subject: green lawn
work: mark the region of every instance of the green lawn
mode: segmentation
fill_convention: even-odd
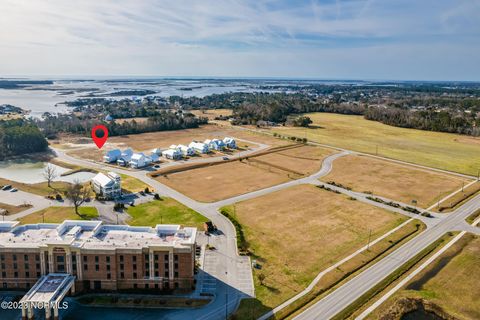
[[[121,185],[123,190],[128,192],[129,193],[134,193],[142,191],[147,187],[153,192],[153,188],[140,180],[131,176],[123,174],[120,174],[121,180]]]
[[[411,129],[395,127],[382,124],[378,122],[366,120],[361,116],[357,116],[322,113],[312,113],[307,115],[313,120],[312,128],[282,127],[272,129],[273,131],[283,135],[291,135],[299,137],[306,137],[311,141],[332,145],[348,149],[372,154],[376,154],[378,145],[378,155],[441,169],[464,173],[476,176],[480,167],[480,138],[460,135]]]
[[[73,207],[50,207],[36,212],[24,217],[19,220],[21,224],[49,223],[61,223],[65,220],[90,220],[98,217],[98,212],[96,208],[92,207],[80,207],[79,210],[80,215],[75,214]]]
[[[197,212],[185,206],[171,198],[163,198],[160,200],[156,200],[143,204],[136,205],[135,207],[128,207],[127,212],[133,218],[127,222],[134,226],[151,226],[153,227],[158,224],[179,224],[185,226],[190,226],[199,228],[203,228],[203,223],[209,220]]]

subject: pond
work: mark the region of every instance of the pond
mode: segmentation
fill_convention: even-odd
[[[48,163],[24,159],[22,160],[16,160],[0,161],[0,178],[6,179],[22,183],[27,183],[31,184],[45,182],[46,180],[44,176],[44,169]],[[53,181],[60,181],[71,182],[78,181],[82,183],[88,181],[96,175],[90,172],[80,172],[65,176],[59,176],[62,174],[69,171],[71,169],[64,168],[53,164],[49,164],[54,167],[58,176]]]

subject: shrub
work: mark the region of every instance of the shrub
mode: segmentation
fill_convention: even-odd
[[[158,193],[155,193],[154,195],[154,199],[157,200],[161,200],[161,199]]]
[[[144,190],[144,192],[148,194],[149,192],[150,194],[150,191],[148,187],[147,186]]]
[[[55,199],[58,201],[62,201],[63,199],[61,195],[60,194],[56,194]]]

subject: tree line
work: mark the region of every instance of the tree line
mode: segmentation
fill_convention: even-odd
[[[37,126],[33,122],[22,119],[15,119],[17,120],[0,121],[0,159],[5,159],[6,157],[44,151],[48,148],[48,144],[44,136]]]

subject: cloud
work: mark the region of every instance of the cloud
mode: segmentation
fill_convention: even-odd
[[[0,53],[0,75],[15,74],[113,74],[188,75],[296,76],[366,78],[377,76],[388,78],[442,78],[433,62],[441,62],[446,77],[478,79],[480,65],[474,54],[479,54],[478,40],[480,35],[480,1],[414,0],[377,1],[373,0],[301,1],[245,0],[162,1],[146,0],[94,0],[71,1],[49,0],[3,0],[0,4],[0,39],[2,46]],[[426,64],[419,70],[411,70],[411,75],[403,72],[421,61]],[[388,74],[378,61],[389,61]],[[453,53],[464,57],[458,61],[447,55]]]

